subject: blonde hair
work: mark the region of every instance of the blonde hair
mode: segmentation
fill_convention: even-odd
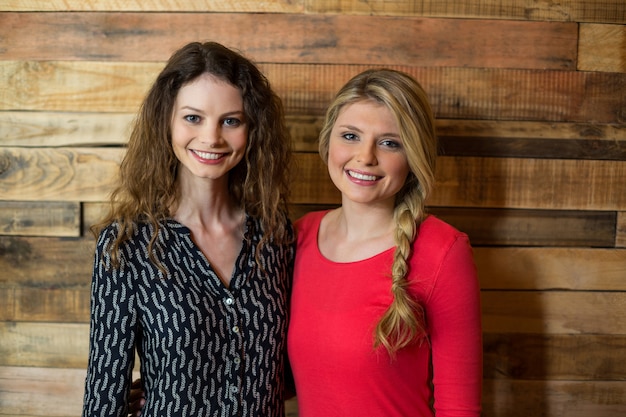
[[[433,113],[426,93],[419,83],[407,74],[392,69],[371,69],[357,75],[342,87],[329,107],[320,133],[319,150],[322,159],[327,163],[331,131],[342,109],[346,105],[365,100],[374,100],[385,105],[393,114],[399,130],[408,161],[410,172],[404,185],[395,197],[394,218],[396,226],[394,234],[395,249],[391,271],[391,290],[393,301],[377,324],[374,334],[374,348],[383,345],[392,356],[400,349],[423,338],[427,329],[423,307],[409,293],[408,288],[409,260],[412,253],[412,245],[417,236],[419,225],[425,217],[425,201],[434,186],[435,166],[437,151],[437,143]]]
[[[290,242],[292,238],[287,226],[289,182],[289,169],[291,165],[291,142],[285,122],[282,101],[272,89],[269,82],[252,61],[235,51],[215,42],[191,42],[172,55],[145,97],[133,126],[127,150],[120,167],[120,183],[111,195],[111,208],[107,216],[91,228],[96,237],[102,229],[115,221],[120,231],[108,249],[114,265],[118,265],[117,252],[121,243],[130,238],[137,222],[150,223],[154,230],[149,246],[150,261],[158,264],[153,247],[157,241],[159,222],[171,216],[170,211],[177,206],[180,198],[176,181],[179,163],[171,144],[170,125],[174,103],[180,89],[204,74],[210,74],[229,83],[241,91],[248,130],[248,140],[244,159],[229,172],[229,192],[247,213],[260,219],[264,234],[259,248],[271,240],[278,243]]]

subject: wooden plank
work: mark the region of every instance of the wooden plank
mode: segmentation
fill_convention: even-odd
[[[0,371],[0,398],[2,406],[1,415],[18,416],[77,416],[81,414],[86,372],[85,369],[79,369],[12,367],[1,366]]]
[[[615,245],[617,247],[626,247],[626,211],[622,211],[617,213],[616,239]]]
[[[622,161],[593,161],[533,159],[453,157],[439,157],[436,171],[437,181],[435,192],[427,203],[433,207],[467,207],[572,210],[619,210],[626,205],[626,163]],[[297,184],[293,188],[292,202],[298,204],[340,204],[340,196],[328,178],[325,166],[316,154],[298,154],[298,172]],[[579,193],[581,189],[595,191],[592,193]]]
[[[593,334],[626,335],[626,292],[549,291],[545,292],[533,291],[484,291],[481,293],[482,307],[483,331],[487,333],[521,333],[544,334]]]
[[[391,65],[514,68],[575,70],[579,27],[573,23],[491,20],[438,19],[434,18],[266,13],[262,14],[238,13],[74,13],[0,13],[0,50],[4,60],[75,60],[132,61],[136,60],[164,62],[171,53],[190,39],[213,39],[242,50],[259,62],[290,63],[339,63]],[[376,31],[377,37],[368,36]],[[95,49],[94,39],[99,39]]]
[[[0,346],[0,366],[15,366],[65,368],[86,368],[89,350],[89,323],[76,324],[72,323],[0,322],[0,338],[3,342]]]
[[[88,286],[90,283],[94,259],[95,243],[93,238],[76,239],[10,236],[0,236],[0,271],[2,271],[2,277],[0,283],[25,286],[62,287]]]
[[[88,323],[90,311],[90,286],[65,288],[58,286],[50,286],[8,287],[0,284],[0,301],[4,298],[13,297],[13,305],[0,308],[0,321],[34,321],[50,323],[58,322],[69,323]]]
[[[602,291],[626,291],[626,249],[557,248],[533,247],[529,248],[511,247],[478,247],[474,246],[474,257],[478,270],[482,290],[575,290]]]
[[[0,130],[4,133],[0,139],[0,146],[41,147],[126,145],[128,139],[130,125],[135,115],[131,113],[63,113],[41,112],[20,112],[6,111],[0,113]]]
[[[578,60],[577,69],[583,71],[591,71],[626,72],[626,54],[622,52],[626,49],[626,25],[590,24],[581,24],[579,31]]]
[[[556,157],[574,157],[578,159],[620,159],[623,155],[626,138],[626,127],[612,124],[582,123],[561,123],[543,122],[436,119],[436,127],[446,155],[468,153],[476,150],[476,142],[481,143],[481,157],[491,153],[498,156],[525,156],[532,153],[533,144],[543,143],[541,158],[548,151]],[[122,146],[126,144],[134,113],[91,113],[0,111],[0,129],[4,133],[0,138],[0,146],[41,147],[86,146]],[[323,121],[322,116],[288,115],[286,121],[296,151],[317,152],[317,140]],[[497,141],[511,139],[511,144],[504,146]],[[504,147],[502,153],[497,150]],[[491,141],[497,142],[492,146]]]
[[[233,11],[254,12],[291,13],[304,11],[311,14],[317,13],[444,17],[453,18],[480,18],[588,22],[626,23],[626,9],[623,0],[564,0],[557,2],[539,2],[535,0],[504,1],[500,0],[479,0],[468,2],[460,2],[456,0],[406,0],[402,1],[372,0],[363,1],[339,0],[272,0],[268,1],[246,0],[199,0],[191,2],[185,2],[178,0],[150,0],[134,1],[112,0],[5,0],[0,5],[0,11],[132,11],[161,12],[166,11],[209,12],[229,12]]]
[[[485,119],[592,123],[615,123],[624,128],[623,110],[626,106],[626,74],[572,71],[540,71],[505,69],[453,68],[436,68],[392,66],[393,68],[407,72],[419,80],[430,95],[437,118],[468,119],[481,120]],[[0,61],[0,83],[14,86],[0,97],[0,110],[29,110],[76,112],[136,112],[145,93],[162,67],[160,63],[103,62],[83,61],[56,61],[40,62]],[[289,115],[321,116],[334,93],[351,77],[371,65],[265,64],[260,65],[283,100]]]
[[[525,379],[540,380],[621,381],[626,373],[626,361],[624,361],[624,352],[626,348],[626,336],[620,335],[557,335],[535,334],[499,334],[487,333],[483,335],[484,358],[484,377],[492,379]]]
[[[522,291],[482,291],[483,331],[491,333],[590,334],[626,335],[626,293],[622,292]],[[73,323],[87,323],[89,319],[90,298],[88,285],[82,288],[5,287],[0,286],[0,299],[5,298],[8,292],[14,299],[14,308],[10,311],[5,308],[0,311],[0,321],[31,321]]]
[[[118,11],[131,12],[137,11],[152,12],[174,12],[178,11],[193,12],[226,12],[293,13],[303,12],[306,0],[266,0],[262,1],[254,0],[195,0],[191,2],[178,0],[4,0],[0,5],[0,11],[21,11],[32,12],[43,11],[47,12],[58,11],[101,11],[114,12]]]
[[[4,235],[41,236],[76,237],[80,235],[80,207],[78,203],[74,202],[40,202],[36,201],[30,202],[5,201],[0,203],[0,232]]]
[[[0,184],[0,200],[45,201],[90,201],[106,199],[116,181],[122,154],[122,149],[102,148],[57,148],[53,149],[37,148],[6,148],[0,148],[0,176],[3,180]]]
[[[614,212],[584,212],[553,210],[470,209],[456,208],[444,208],[434,207],[430,211],[438,217],[468,234],[473,245],[540,246],[576,246],[613,247],[616,216]]]
[[[485,379],[483,383],[483,417],[527,417],[531,416],[604,417],[616,417],[623,416],[626,412],[626,404],[623,400],[626,396],[626,384],[622,381],[534,381],[491,379]]]
[[[440,157],[436,174],[438,179],[435,192],[427,204],[433,207],[467,207],[570,210],[595,210],[612,211],[626,208],[626,166],[626,161],[595,161],[538,159],[454,157]],[[115,181],[123,150],[118,148],[74,148],[38,149],[5,147],[0,149],[0,201],[106,201]],[[340,204],[340,195],[330,180],[325,166],[317,154],[297,153],[296,158],[298,173],[293,189],[292,204]],[[579,190],[594,190],[594,193],[580,193]]]
[[[407,0],[403,1],[367,0],[362,1],[344,0],[316,0],[307,2],[307,11],[318,13],[370,14],[409,15],[437,16],[454,18],[461,17],[468,18],[473,17],[530,20],[567,21],[587,22],[591,21],[619,23],[626,23],[626,6],[622,0],[564,0],[557,2],[529,0],[514,1],[490,0],[463,1],[453,0]]]

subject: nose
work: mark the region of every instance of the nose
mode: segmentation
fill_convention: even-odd
[[[358,149],[357,157],[357,161],[366,165],[377,165],[376,150],[375,145],[373,145],[366,143],[362,143]]]
[[[201,141],[207,144],[212,148],[219,147],[224,141],[222,134],[222,129],[220,123],[207,123],[205,128],[202,132]]]

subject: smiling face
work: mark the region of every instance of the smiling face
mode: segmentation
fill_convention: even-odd
[[[175,101],[172,115],[171,132],[173,150],[181,164],[179,175],[189,175],[212,180],[227,179],[227,173],[243,159],[247,143],[248,127],[245,119],[242,95],[240,90],[228,83],[208,74],[205,74],[180,88]]]
[[[410,171],[406,155],[396,122],[390,110],[384,105],[372,100],[364,100],[343,106],[330,133],[328,153],[328,168],[331,179],[342,194],[342,199],[358,203],[394,205],[395,196],[402,188]]]

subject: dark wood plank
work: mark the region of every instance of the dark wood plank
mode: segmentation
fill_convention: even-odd
[[[340,63],[394,65],[551,69],[574,70],[576,63],[578,28],[574,23],[462,19],[447,19],[404,17],[267,13],[263,14],[237,13],[74,13],[0,13],[0,58],[7,60],[44,60],[165,61],[173,51],[190,40],[212,39],[241,50],[258,62]],[[99,40],[94,48],[94,39]]]
[[[578,290],[601,291],[626,291],[626,249],[616,249],[527,247],[482,247],[474,246],[474,254],[482,289],[507,290]]]
[[[626,373],[626,362],[623,354],[626,349],[626,335],[557,335],[535,334],[499,334],[487,333],[483,335],[484,357],[484,377],[491,379],[558,380],[603,381],[621,381]]]
[[[595,123],[615,123],[623,128],[626,123],[623,110],[626,106],[626,74],[570,71],[542,71],[507,69],[449,68],[391,66],[410,74],[420,81],[430,96],[436,116],[444,119],[511,120]],[[145,93],[162,67],[160,63],[150,63],[74,61],[64,62],[0,61],[0,82],[11,86],[0,99],[0,110],[11,110],[81,112],[136,112]],[[372,65],[280,64],[260,64],[282,99],[289,115],[321,116],[333,95],[348,79]],[[21,79],[19,84],[13,83],[13,79]]]
[[[510,246],[612,247],[614,247],[616,216],[615,212],[586,212],[551,210],[474,209],[436,207],[430,210],[433,214],[468,234],[473,245],[484,246],[493,245]]]
[[[4,235],[39,236],[76,237],[80,235],[80,207],[78,203],[74,202],[41,202],[37,201],[29,202],[6,201],[0,203],[0,232]]]

